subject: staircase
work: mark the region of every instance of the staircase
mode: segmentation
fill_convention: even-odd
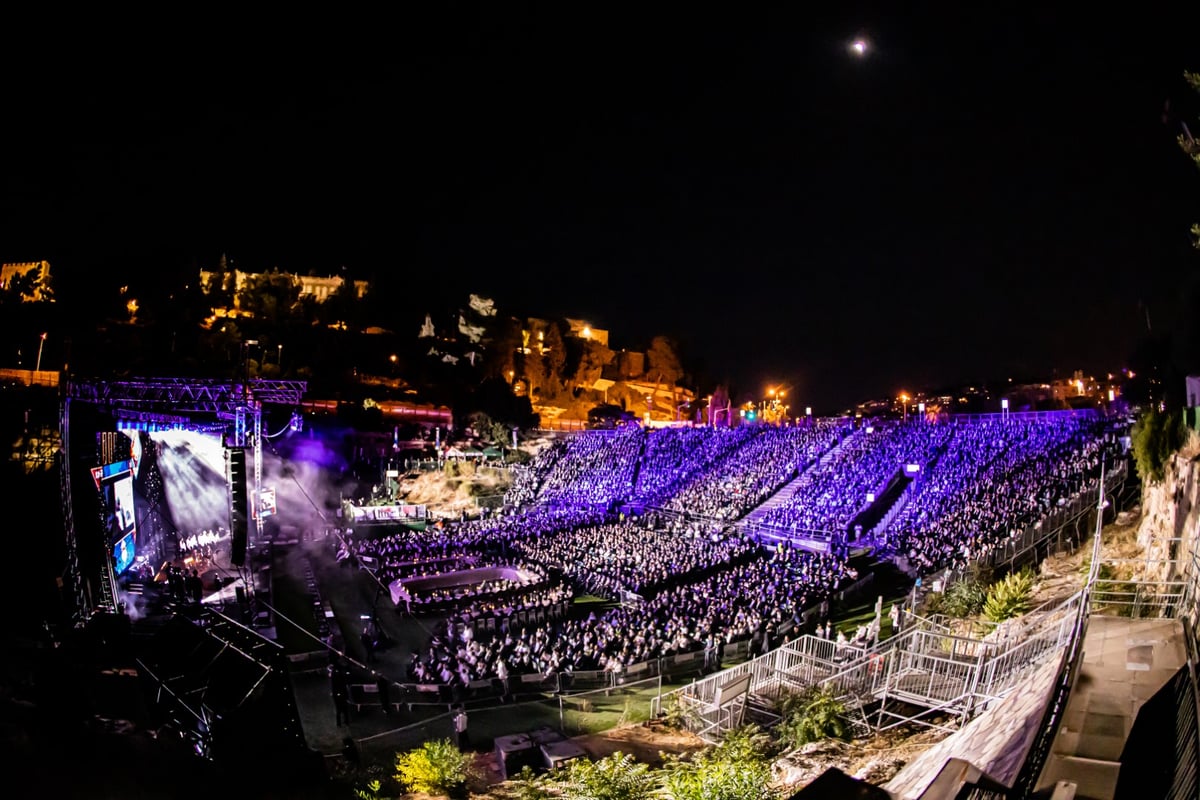
[[[758,527],[762,525],[762,519],[772,510],[782,505],[786,505],[794,493],[796,488],[808,472],[812,465],[784,485],[762,503],[751,511],[743,518],[743,522],[750,527]]]
[[[661,696],[656,706],[676,698],[693,707],[711,709],[719,687],[746,673],[751,674],[751,708],[770,709],[782,696],[816,686],[833,692],[869,730],[883,730],[910,722],[931,723],[933,715],[949,715],[966,721],[984,704],[1004,696],[1048,659],[1060,654],[1075,629],[1085,601],[1082,592],[1065,601],[1028,613],[1017,630],[999,629],[983,639],[961,635],[932,620],[913,618],[909,630],[874,646],[859,648],[807,635],[755,659]],[[723,731],[706,732],[714,738]]]
[[[837,440],[833,446],[805,468],[768,498],[744,516],[742,522],[748,531],[753,532],[760,530],[765,533],[773,534],[777,537],[788,538],[785,531],[761,524],[763,518],[772,510],[782,505],[786,505],[805,476],[811,471],[829,462],[842,447],[848,437]]]

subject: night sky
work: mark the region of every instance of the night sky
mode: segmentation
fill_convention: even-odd
[[[469,291],[484,294],[513,314],[580,317],[609,330],[613,347],[642,348],[656,334],[672,335],[699,376],[750,391],[786,383],[799,401],[822,407],[960,381],[1117,369],[1146,330],[1147,310],[1156,331],[1171,328],[1183,312],[1179,287],[1200,269],[1187,229],[1200,218],[1200,177],[1173,141],[1184,119],[1200,134],[1200,104],[1181,79],[1184,69],[1200,70],[1200,12],[1083,20],[1044,9],[997,12],[929,4],[907,13],[838,10],[785,15],[696,12],[648,16],[645,8],[554,4],[548,11],[510,4],[503,13],[445,9],[377,25],[364,18],[353,36],[309,20],[302,35],[272,35],[95,43],[52,58],[9,54],[3,77],[7,153],[0,210],[0,261],[50,260],[63,302],[120,284],[171,280],[229,255],[241,269],[333,273],[343,266],[409,308],[436,311],[463,304]],[[872,43],[865,59],[846,46],[860,34]]]

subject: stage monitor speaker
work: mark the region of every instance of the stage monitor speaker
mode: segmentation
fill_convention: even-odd
[[[541,752],[534,744],[528,735],[496,736],[494,740],[495,754],[498,767],[504,781],[516,777],[525,766],[535,769],[541,766],[542,759]]]
[[[232,544],[231,562],[238,567],[245,565],[248,535],[248,502],[246,456],[245,448],[239,447],[226,448],[225,455],[229,505],[229,522]]]

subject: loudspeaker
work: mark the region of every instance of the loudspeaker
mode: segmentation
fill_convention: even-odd
[[[225,450],[225,461],[229,503],[229,524],[232,541],[232,563],[236,566],[243,566],[245,562],[248,536],[248,502],[246,456],[245,447],[230,447]]]
[[[541,766],[542,761],[541,752],[534,744],[528,735],[507,736],[495,737],[494,742],[497,764],[503,779],[507,780],[516,776],[525,765],[535,769]]]

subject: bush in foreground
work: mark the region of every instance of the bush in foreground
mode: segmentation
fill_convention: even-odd
[[[995,583],[989,588],[987,598],[983,610],[984,615],[990,622],[999,623],[1019,616],[1028,611],[1034,584],[1034,573],[1026,568],[1018,572],[1008,574],[1004,579]]]
[[[470,757],[462,752],[449,740],[426,741],[420,748],[397,755],[396,764],[397,778],[412,791],[444,795],[465,794]]]
[[[673,800],[770,800],[775,796],[769,787],[771,775],[771,755],[775,749],[769,737],[754,725],[728,732],[720,744],[701,751],[690,757],[673,757],[668,759],[663,769],[663,782],[664,796]]]
[[[785,697],[780,704],[782,720],[779,726],[779,736],[787,746],[795,747],[829,738],[847,739],[849,730],[845,717],[846,707],[830,690],[810,687],[806,691]]]

